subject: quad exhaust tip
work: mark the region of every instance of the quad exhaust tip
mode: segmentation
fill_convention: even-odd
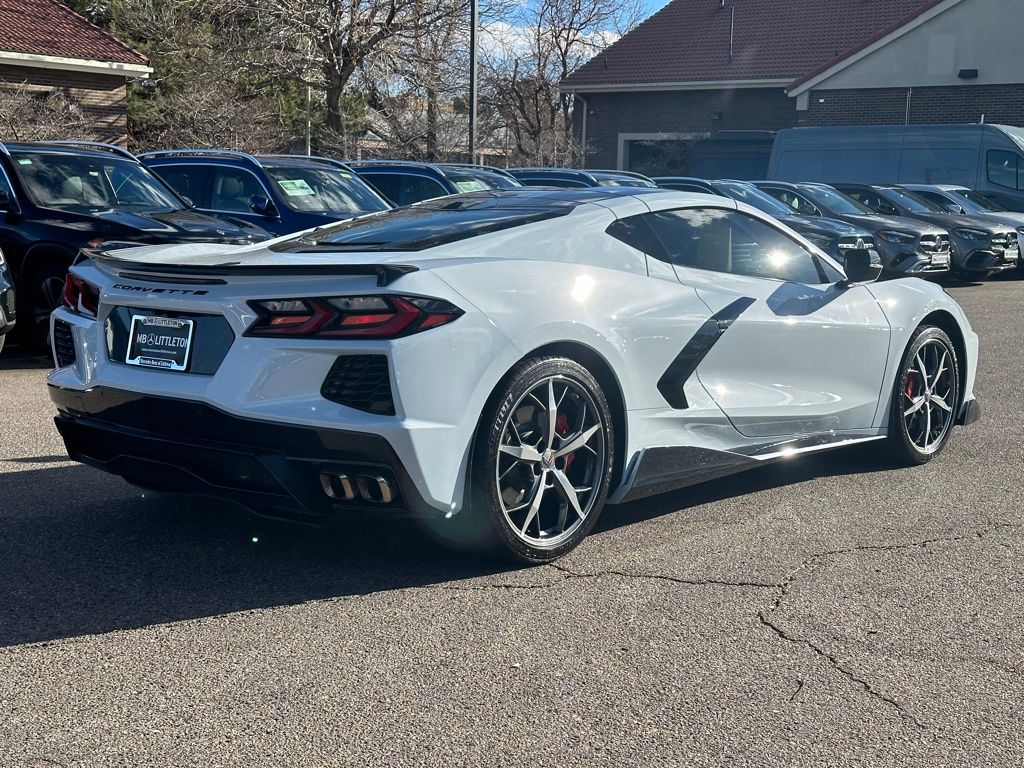
[[[336,472],[320,472],[320,480],[323,491],[330,498],[338,501],[349,502],[356,500],[357,496],[367,503],[378,505],[384,505],[392,503],[396,497],[390,481],[386,478],[377,474],[358,474],[351,477],[346,473]]]

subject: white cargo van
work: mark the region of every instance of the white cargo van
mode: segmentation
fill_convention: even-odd
[[[942,124],[938,125],[868,126],[784,129],[778,133],[773,148],[768,175],[774,180],[798,182],[893,184],[956,184],[987,193],[1011,210],[1024,211],[1024,128],[990,124]]]

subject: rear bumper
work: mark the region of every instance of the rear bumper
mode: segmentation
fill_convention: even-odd
[[[234,416],[202,403],[101,387],[80,391],[49,385],[50,397],[59,410],[55,421],[71,458],[153,490],[206,496],[233,502],[260,514],[320,524],[336,518],[371,515],[381,517],[435,516],[442,513],[424,502],[392,447],[383,437],[373,434],[280,424]],[[349,502],[328,496],[321,480],[321,473],[342,474],[354,479],[359,476],[385,479],[394,491],[390,503],[371,502],[357,495]]]

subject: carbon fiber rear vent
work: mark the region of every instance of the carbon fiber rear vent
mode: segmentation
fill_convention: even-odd
[[[73,365],[76,361],[76,355],[71,326],[66,322],[59,320],[55,320],[53,328],[53,343],[56,363],[58,367],[63,367]]]
[[[390,381],[388,358],[384,355],[344,355],[337,358],[326,377],[321,388],[321,395],[326,399],[359,410],[380,415],[395,415],[395,410]]]

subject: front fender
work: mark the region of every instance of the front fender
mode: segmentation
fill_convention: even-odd
[[[869,285],[868,289],[875,298],[891,326],[890,348],[881,399],[875,417],[876,426],[883,428],[888,424],[892,390],[903,355],[914,332],[930,314],[937,312],[945,312],[954,319],[964,339],[965,352],[962,402],[974,398],[973,388],[976,376],[979,343],[978,338],[961,306],[938,285],[918,278],[904,278]]]

